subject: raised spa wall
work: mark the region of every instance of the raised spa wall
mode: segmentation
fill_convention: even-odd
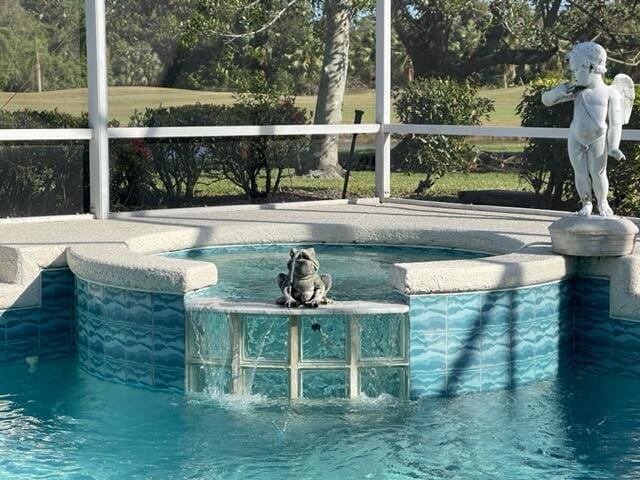
[[[575,276],[563,281],[516,289],[439,295],[414,295],[407,297],[410,310],[409,356],[410,396],[447,395],[507,388],[553,377],[560,368],[582,368],[598,373],[640,378],[640,318],[611,317],[610,282],[608,278]],[[120,288],[82,280],[64,268],[43,271],[40,277],[42,296],[39,307],[0,310],[0,364],[23,362],[26,356],[37,355],[42,359],[78,355],[81,367],[95,376],[117,382],[161,390],[183,391],[185,387],[185,300],[189,295],[169,294]]]

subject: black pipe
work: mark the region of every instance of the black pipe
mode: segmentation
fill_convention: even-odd
[[[353,167],[353,159],[355,151],[357,137],[358,133],[353,133],[350,151],[346,166],[345,178],[343,186],[342,199],[346,199],[350,174]],[[354,124],[361,124],[363,116],[365,112],[361,110],[356,109],[355,112]]]

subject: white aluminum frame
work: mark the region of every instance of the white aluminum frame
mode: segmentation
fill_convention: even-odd
[[[85,0],[87,63],[89,119],[89,127],[93,129],[94,134],[90,142],[90,211],[99,219],[108,218],[110,205],[109,192],[109,140],[107,131],[108,121],[108,88],[106,34],[106,19],[105,0]]]
[[[240,136],[329,135],[376,134],[376,164],[375,185],[376,197],[382,202],[391,196],[390,174],[391,134],[449,135],[483,137],[502,137],[564,139],[568,138],[569,129],[483,126],[398,124],[391,121],[391,0],[376,0],[376,123],[353,125],[287,125],[135,128],[108,128],[108,91],[106,37],[105,0],[85,0],[89,120],[89,129],[0,129],[0,142],[35,141],[90,141],[90,183],[91,211],[97,219],[109,218],[109,139],[149,138],[228,137]],[[623,140],[640,141],[640,130],[623,130]]]
[[[376,138],[375,188],[376,196],[382,201],[391,195],[391,135],[387,128],[391,121],[391,0],[376,0],[376,121],[382,127]]]

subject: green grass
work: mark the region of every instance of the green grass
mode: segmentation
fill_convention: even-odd
[[[450,173],[439,179],[427,193],[427,197],[457,196],[458,192],[464,190],[481,190],[490,189],[523,190],[527,188],[521,183],[517,173],[509,172],[491,172],[489,173]],[[312,196],[316,198],[340,198],[344,182],[340,179],[302,177],[290,175],[282,179],[281,187],[284,191],[302,196]],[[359,171],[351,173],[348,192],[348,197],[370,197],[374,195],[375,173]],[[401,173],[393,173],[391,180],[392,197],[408,197],[413,196],[415,188],[423,177],[418,173],[407,174]],[[201,184],[198,189],[198,195],[213,197],[219,196],[242,195],[242,190],[235,186],[231,182],[224,180],[207,185]]]
[[[154,87],[110,87],[108,92],[109,96],[109,118],[115,118],[125,126],[134,110],[142,110],[147,107],[176,106],[196,103],[233,104],[234,96],[228,92],[210,92]],[[5,108],[9,110],[16,110],[25,108],[36,109],[57,109],[65,113],[77,114],[87,110],[87,89],[72,89],[39,93],[22,93],[0,92],[0,106],[8,102]],[[495,101],[496,110],[488,123],[492,125],[519,125],[519,119],[515,114],[515,107],[519,101],[523,91],[522,86],[506,89],[489,89],[481,90],[481,95]],[[375,97],[373,89],[347,93],[343,107],[343,123],[352,123],[355,109],[365,110],[363,123],[375,123]],[[311,112],[315,110],[316,96],[300,96],[295,100],[298,105],[307,109]]]
[[[514,138],[507,138],[495,137],[491,138],[485,137],[477,137],[475,138],[468,138],[469,142],[476,146],[480,151],[498,153],[522,153],[526,144],[526,140],[514,141]]]
[[[155,87],[110,87],[108,93],[109,99],[108,104],[109,118],[118,120],[122,125],[126,125],[134,110],[143,110],[148,107],[155,108],[161,105],[166,107],[192,104],[197,103],[230,104],[234,103],[234,97],[232,93],[226,92],[211,92]],[[17,110],[25,108],[36,109],[57,109],[65,113],[78,114],[83,111],[87,111],[87,89],[73,89],[38,93],[19,93],[15,96],[10,92],[0,92],[0,106],[9,101],[5,108],[9,110]],[[355,109],[363,109],[365,113],[362,123],[373,123],[375,119],[375,99],[373,90],[367,90],[356,92],[351,92],[346,96],[343,108],[344,123],[352,123]],[[296,98],[296,103],[301,107],[308,109],[311,114],[315,109],[316,96],[301,96]]]
[[[491,119],[485,124],[495,126],[520,126],[520,119],[515,110],[522,97],[525,87],[514,87],[506,89],[481,89],[480,96],[491,99],[495,102],[495,110],[491,115]]]

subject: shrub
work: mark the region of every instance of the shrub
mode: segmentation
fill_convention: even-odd
[[[110,200],[112,209],[120,211],[125,210],[129,207],[140,209],[150,208],[156,206],[159,193],[155,181],[152,164],[152,153],[143,139],[135,139],[131,141],[111,141],[110,146]]]
[[[533,188],[539,198],[538,206],[545,208],[560,209],[577,208],[579,201],[574,185],[574,174],[569,159],[566,140],[540,139],[530,139],[524,149],[522,178]],[[640,144],[633,142],[622,142],[621,149],[626,154],[627,160],[618,161],[610,157],[608,161],[608,174],[610,182],[610,203],[615,212],[619,214],[636,216],[640,214]],[[572,120],[573,102],[568,102],[558,104],[550,108],[543,105],[541,99],[542,93],[560,84],[563,80],[553,77],[536,80],[529,86],[516,110],[521,117],[523,127],[535,127],[568,128]],[[640,128],[640,89],[636,88],[636,99],[630,122],[626,128]]]
[[[141,202],[162,202],[186,204],[194,202],[197,186],[204,183],[227,179],[243,190],[249,199],[270,198],[278,189],[285,170],[294,166],[299,153],[305,150],[306,138],[297,136],[289,137],[247,136],[243,137],[191,138],[172,138],[150,139],[136,145],[132,142],[118,143],[118,150],[112,164],[119,166],[115,176],[112,168],[112,188],[118,192],[117,199],[121,207],[139,206]],[[307,122],[307,111],[295,106],[293,98],[283,97],[273,94],[240,95],[233,106],[199,104],[176,107],[147,109],[143,112],[135,112],[129,125],[141,127],[177,126],[209,126],[302,124]]]
[[[446,78],[421,78],[411,82],[406,86],[393,92],[397,116],[402,123],[420,124],[479,125],[494,109],[492,100],[477,97],[477,88],[469,82],[462,83]],[[478,152],[461,137],[436,135],[408,135],[393,149],[392,166],[395,170],[424,173],[425,177],[418,185],[415,193],[421,193],[428,189],[446,172],[466,170],[476,158]]]
[[[213,175],[221,176],[229,180],[244,191],[248,198],[254,201],[261,198],[268,199],[278,190],[284,173],[286,169],[295,167],[300,163],[299,155],[307,150],[307,138],[300,136],[281,136],[277,137],[261,136],[252,136],[229,139],[216,139],[212,146],[214,165]],[[256,95],[242,95],[234,106],[228,108],[228,124],[260,125],[303,124],[307,122],[307,111],[295,106],[293,98],[282,98],[272,94],[258,94]]]
[[[54,141],[52,142],[11,142],[0,145],[0,216],[24,216],[62,214],[82,212],[87,208],[88,178],[88,143],[79,141]],[[87,115],[75,116],[55,111],[20,110],[14,112],[0,111],[0,128],[87,128]]]
[[[566,140],[542,139],[529,139],[523,154],[523,168],[520,176],[530,185],[537,196],[539,207],[557,209],[566,208],[568,203],[572,206],[577,205],[577,198],[573,184],[573,171],[568,157]],[[526,90],[521,101],[515,110],[521,118],[522,127],[538,127],[567,128],[571,123],[573,107],[572,101],[558,104],[551,108],[545,106],[541,99],[543,93],[563,81],[553,77],[533,81]]]
[[[610,182],[610,204],[616,214],[632,216],[636,217],[640,216],[640,142],[621,142],[620,148],[627,158],[625,160],[619,161],[609,157],[608,162],[608,174]],[[636,93],[634,105],[629,124],[624,127],[630,129],[640,129],[640,86],[636,86]]]
[[[144,156],[142,150],[136,150],[132,144],[129,151],[124,150],[123,163],[127,161],[127,156],[132,153],[134,159],[136,155],[139,163],[149,165],[154,175],[170,200],[182,199],[188,203],[194,198],[196,185],[204,173],[213,167],[207,138],[195,138],[162,138],[145,140],[144,145],[150,155]],[[210,105],[196,104],[176,107],[147,108],[144,112],[135,112],[131,119],[130,126],[139,127],[185,126],[220,125],[224,118],[226,107],[221,105]],[[150,182],[151,189],[155,187],[155,182]],[[148,183],[145,178],[143,182]]]

